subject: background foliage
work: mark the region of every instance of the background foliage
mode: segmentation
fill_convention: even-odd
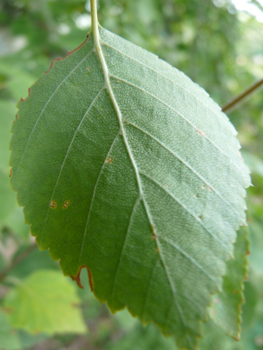
[[[68,279],[63,279],[58,264],[52,261],[47,252],[40,252],[33,247],[28,228],[24,223],[22,210],[16,204],[15,194],[9,191],[8,147],[10,136],[9,131],[16,112],[15,105],[21,96],[26,97],[28,88],[43,71],[47,71],[51,60],[64,55],[84,41],[90,25],[89,2],[81,0],[1,0],[0,6],[0,233],[0,349],[104,349],[108,350],[149,349],[176,349],[173,339],[165,339],[152,324],[144,328],[124,310],[112,317],[105,306],[96,301],[90,291],[86,274],[81,275],[86,289],[80,290]],[[263,25],[247,14],[237,12],[230,0],[133,0],[101,0],[99,12],[101,25],[156,54],[181,70],[206,89],[215,100],[221,105],[263,76]],[[243,146],[243,156],[250,167],[254,186],[248,192],[248,215],[251,244],[250,268],[245,288],[246,303],[243,307],[243,333],[239,344],[227,337],[212,323],[207,324],[204,330],[205,339],[201,341],[201,349],[252,350],[263,349],[263,206],[263,141],[263,91],[261,90],[229,115],[239,133],[239,138]],[[43,284],[43,300],[33,300],[32,294],[36,288],[41,288],[39,281]],[[6,275],[2,274],[16,259],[22,261]],[[27,318],[23,320],[24,311],[19,309],[25,304],[25,309],[30,310],[29,300],[32,308]],[[38,320],[37,310],[44,322],[35,327],[34,318]],[[57,300],[61,301],[66,305],[59,310]],[[59,311],[62,320],[54,319]]]

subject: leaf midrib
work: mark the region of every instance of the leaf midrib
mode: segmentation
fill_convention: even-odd
[[[149,222],[152,227],[155,227],[152,217],[144,196],[141,179],[140,178],[139,170],[136,163],[129,145],[126,135],[123,123],[123,119],[121,111],[119,107],[112,88],[110,82],[110,73],[108,69],[101,45],[101,40],[99,32],[97,19],[96,17],[92,19],[94,20],[93,28],[94,42],[96,51],[103,70],[105,80],[105,84],[111,99],[118,118],[119,123],[120,127],[120,132],[123,137],[124,143],[135,172],[137,182],[139,191],[139,197],[142,201],[144,205]],[[160,256],[162,264],[163,264],[172,293],[174,302],[178,311],[178,313],[184,326],[186,327],[186,323],[181,309],[177,302],[176,293],[176,289],[171,278],[169,271],[165,263],[162,252],[160,243],[158,237],[157,237],[156,241]]]

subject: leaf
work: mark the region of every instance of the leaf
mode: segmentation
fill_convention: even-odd
[[[7,219],[6,217],[5,223],[8,227],[11,230],[19,237],[27,241],[30,239],[30,232],[29,225],[26,225],[22,208],[17,205],[16,204],[15,208],[11,214]]]
[[[29,227],[24,224],[24,219],[22,209],[18,207],[15,194],[10,191],[10,180],[9,176],[10,172],[9,165],[8,166],[10,155],[9,147],[10,137],[10,131],[16,109],[14,105],[11,101],[0,101],[0,150],[1,148],[0,157],[0,199],[1,197],[0,206],[0,227],[6,225],[13,230],[17,234],[23,237],[28,237],[29,233]]]
[[[6,315],[0,310],[0,350],[19,350],[27,348],[41,341],[46,338],[46,336],[42,334],[36,335],[32,335],[27,333],[23,331],[17,331],[12,328],[8,320]]]
[[[20,349],[20,344],[18,336],[12,331],[12,328],[8,321],[7,317],[4,313],[0,311],[0,350],[15,350]]]
[[[227,261],[227,272],[223,279],[223,288],[222,292],[214,296],[213,300],[213,304],[210,310],[210,316],[217,326],[221,327],[225,332],[236,340],[240,340],[241,322],[241,306],[244,302],[243,283],[247,276],[248,270],[247,266],[248,266],[247,256],[249,253],[248,230],[243,228],[238,233],[237,239],[234,250],[235,259]]]
[[[243,349],[239,347],[240,343],[238,343],[231,338],[230,337],[226,337],[225,334],[222,329],[218,328],[212,320],[210,320],[205,324],[204,325],[204,337],[200,342],[200,348],[203,350],[239,350]]]
[[[1,148],[0,157],[0,213],[0,227],[4,224],[7,218],[13,211],[17,207],[15,195],[10,191],[9,178],[9,174],[10,172],[8,164],[10,155],[9,147],[10,131],[16,109],[12,103],[8,101],[0,101],[0,150]]]
[[[179,348],[195,349],[201,333],[201,321],[206,319],[212,294],[220,290],[226,262],[231,256],[238,226],[245,224],[245,188],[251,184],[248,170],[241,159],[235,130],[227,118],[205,92],[182,73],[156,57],[100,27],[100,36],[92,34],[87,41],[64,59],[55,61],[48,73],[43,75],[32,87],[28,99],[19,103],[18,118],[13,128],[11,165],[13,169],[11,185],[18,194],[19,205],[24,206],[26,220],[41,249],[49,249],[52,259],[59,260],[64,273],[78,280],[80,268],[88,266],[95,295],[102,302],[106,301],[112,312],[126,307],[144,323],[155,322],[166,336],[175,334]]]
[[[256,174],[262,177],[263,177],[263,161],[260,157],[249,152],[244,152],[243,150],[242,154],[242,158],[243,157],[250,170],[252,174]]]
[[[6,74],[8,78],[4,87],[6,87],[10,92],[12,96],[16,100],[17,100],[22,96],[26,95],[26,94],[28,87],[34,83],[34,79],[29,73],[24,71],[21,69],[15,68],[15,64],[7,64],[3,62],[0,62],[0,73]]]
[[[18,284],[4,299],[4,306],[11,324],[15,328],[22,329],[35,334],[42,332],[48,334],[72,332],[82,334],[87,332],[86,327],[83,321],[79,307],[80,301],[77,295],[74,287],[60,272],[48,270],[39,270]]]
[[[254,271],[261,274],[263,277],[263,258],[262,254],[263,248],[263,227],[262,222],[257,220],[253,220],[250,224],[249,226],[251,239],[251,249],[253,253],[250,257],[250,264]]]

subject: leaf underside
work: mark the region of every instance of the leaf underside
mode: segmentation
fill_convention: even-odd
[[[200,321],[206,319],[211,298],[210,294],[220,291],[226,261],[231,257],[237,228],[245,223],[245,188],[250,185],[248,170],[242,161],[235,129],[208,94],[183,74],[155,56],[100,27],[100,43],[107,67],[110,87],[106,86],[102,66],[94,46],[93,35],[63,60],[55,61],[50,71],[42,76],[31,89],[29,98],[19,103],[18,117],[13,127],[11,166],[13,170],[11,185],[18,194],[19,205],[24,206],[26,220],[41,249],[49,249],[52,257],[59,260],[64,274],[76,277],[82,265],[88,267],[91,273],[95,295],[115,312],[125,306],[144,323],[154,321],[166,335],[175,334],[179,348],[197,349],[197,338],[201,336]]]
[[[234,253],[235,259],[232,259],[227,262],[226,267],[227,267],[225,276],[223,278],[223,287],[221,293],[214,295],[213,302],[210,312],[210,316],[213,321],[229,335],[238,341],[240,338],[240,333],[241,329],[240,325],[242,320],[241,317],[241,307],[244,302],[243,283],[247,276],[248,270],[248,261],[247,257],[249,252],[248,230],[242,227],[237,236],[237,240],[234,246]]]

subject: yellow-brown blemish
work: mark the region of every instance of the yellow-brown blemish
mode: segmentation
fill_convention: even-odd
[[[150,227],[152,232],[151,238],[154,240],[158,239],[157,238],[157,234],[156,234],[154,226],[151,224],[150,223]]]
[[[158,247],[156,247],[155,250],[156,253],[160,254],[160,251]]]
[[[50,201],[50,206],[52,209],[56,209],[57,207],[57,203],[53,200]]]
[[[9,177],[12,178],[13,171],[11,167]]]
[[[113,162],[113,158],[112,157],[108,157],[106,160],[106,164],[111,164]]]
[[[70,203],[70,202],[71,201],[67,200],[64,202],[63,209],[67,209],[69,207]]]
[[[201,136],[207,137],[206,136],[206,134],[202,131],[198,130],[198,134]]]

